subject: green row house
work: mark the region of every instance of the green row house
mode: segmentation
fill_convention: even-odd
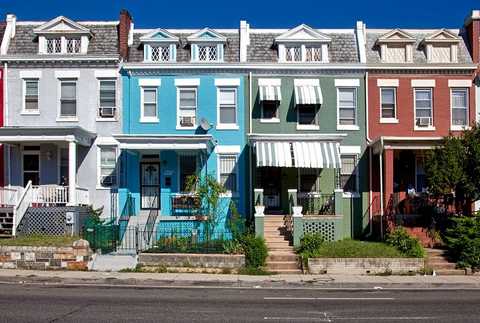
[[[365,105],[365,85],[364,52],[362,48],[363,24],[359,23],[356,29],[332,30],[320,30],[301,25],[291,30],[269,29],[251,29],[244,26],[243,35],[247,34],[246,60],[254,65],[251,73],[249,131],[248,135],[251,160],[251,175],[256,216],[257,232],[263,231],[262,215],[287,214],[295,213],[294,206],[301,206],[301,220],[293,218],[294,225],[299,226],[296,231],[307,232],[321,232],[326,239],[333,240],[364,235],[369,223],[368,214],[368,161],[366,152]]]

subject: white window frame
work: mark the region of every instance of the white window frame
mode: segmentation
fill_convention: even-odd
[[[417,131],[433,131],[435,130],[434,121],[434,88],[432,87],[414,87],[413,90],[413,95],[414,117],[414,130]],[[430,91],[431,95],[431,123],[429,126],[425,127],[421,127],[417,126],[417,120],[416,111],[417,113],[416,101],[417,91],[426,91],[426,90]]]
[[[159,108],[158,101],[159,103],[158,96],[158,86],[146,85],[141,85],[140,88],[141,93],[141,97],[140,108],[141,108],[140,121],[142,123],[158,123],[159,121]],[[144,105],[145,104],[144,95],[145,90],[155,90],[155,96],[156,100],[155,105],[156,109],[156,115],[155,117],[149,116],[145,116]],[[154,102],[147,102],[148,104],[152,104]]]
[[[223,58],[224,44],[219,44],[215,42],[216,43],[202,43],[192,44],[192,52],[194,47],[195,48],[195,52],[192,56],[194,62],[208,63],[223,62]],[[208,48],[205,60],[200,60],[200,47],[206,47]],[[216,52],[216,60],[212,60],[208,57],[210,57],[210,52],[211,48],[215,48]]]
[[[279,101],[268,101],[264,100],[260,102],[261,106],[261,114],[260,123],[280,123],[280,116],[279,105]],[[270,104],[275,104],[276,108],[276,116],[272,118],[264,118],[264,104],[265,102],[272,103]]]
[[[177,99],[176,120],[176,129],[181,130],[189,130],[196,129],[198,121],[197,119],[198,105],[198,87],[196,86],[188,86],[178,85],[177,88]],[[181,109],[180,108],[180,92],[183,90],[194,90],[195,92],[195,122],[193,126],[187,127],[181,125],[180,120],[181,115],[180,114]]]
[[[86,49],[88,42],[88,37],[83,35],[63,35],[59,36],[54,36],[56,37],[48,36],[39,36],[39,51],[41,54],[52,55],[77,55],[86,53]],[[48,53],[48,39],[55,39],[60,38],[60,52],[54,52]],[[73,39],[79,43],[78,48],[78,52],[68,52],[68,39]]]
[[[145,53],[145,61],[147,62],[158,63],[164,63],[175,62],[176,60],[176,56],[175,43],[165,42],[159,42],[155,43],[151,43],[146,45],[144,50],[148,52]],[[154,47],[165,48],[169,49],[168,50],[168,58],[167,60],[163,60],[161,59],[162,57],[161,53],[162,49],[158,49],[160,50],[159,56],[159,60],[153,60],[153,49]]]
[[[231,86],[217,86],[217,124],[216,129],[223,130],[237,130],[239,129],[238,122],[238,91],[237,87]],[[222,123],[220,117],[221,109],[220,94],[222,90],[233,90],[235,94],[235,104],[234,102],[235,108],[235,122],[233,123]]]
[[[106,145],[97,145],[97,172],[96,189],[102,190],[106,190],[114,188],[117,188],[119,185],[118,158],[119,157],[118,146],[114,145],[108,145],[104,144]],[[115,185],[109,186],[103,186],[101,182],[101,171],[102,167],[101,160],[101,150],[106,148],[110,148],[115,150],[115,160],[116,160],[114,169],[115,173],[114,176],[116,181]]]
[[[357,153],[349,153],[345,152],[340,154],[340,158],[342,161],[342,157],[354,157],[355,159],[355,168],[354,172],[352,172],[350,176],[354,176],[356,177],[355,182],[355,192],[343,192],[343,197],[348,198],[359,198],[360,196],[359,172],[358,170],[359,160],[359,154]],[[342,174],[342,170],[340,167],[339,174],[340,172],[339,181],[341,178]],[[343,191],[343,186],[342,189]]]
[[[356,86],[338,86],[336,87],[337,99],[337,130],[359,130],[358,117],[358,90]],[[355,106],[354,105],[355,117],[355,124],[353,125],[346,125],[340,124],[340,105],[339,94],[341,90],[347,90],[345,89],[354,90]]]
[[[295,107],[296,111],[297,119],[296,129],[299,130],[318,130],[320,129],[319,110],[320,112],[319,105],[311,104],[307,104],[305,105],[298,105]],[[300,117],[298,116],[300,115],[299,111],[302,106],[306,106],[306,105],[310,106],[314,106],[316,110],[315,117],[315,124],[300,124],[299,121]]]
[[[117,117],[118,109],[118,90],[117,86],[118,86],[117,78],[116,77],[108,78],[110,77],[107,77],[103,78],[97,78],[98,97],[97,100],[97,116],[96,121],[116,121]],[[113,81],[115,85],[114,87],[115,89],[115,105],[116,106],[112,107],[114,110],[114,116],[112,117],[102,117],[100,112],[101,106],[101,82],[103,81]]]
[[[79,104],[78,85],[78,79],[73,77],[66,77],[64,78],[58,78],[58,95],[57,102],[58,106],[57,111],[57,122],[78,122],[78,108]],[[68,83],[75,83],[75,91],[76,96],[75,100],[76,106],[75,112],[76,112],[75,116],[62,116],[61,111],[61,98],[62,100],[61,86],[63,82]]]
[[[450,90],[450,115],[451,113],[450,121],[451,119],[450,126],[452,131],[460,131],[465,130],[470,128],[469,123],[469,107],[470,103],[469,96],[469,88],[467,87],[451,87]],[[466,111],[466,124],[464,125],[454,125],[453,122],[453,91],[462,91],[465,93],[466,101],[466,107],[464,107]],[[456,109],[460,109],[457,106]]]
[[[279,61],[283,63],[293,64],[304,63],[328,63],[328,44],[315,42],[311,43],[300,43],[287,42],[279,44],[279,48],[278,53]],[[321,58],[320,60],[307,60],[307,48],[318,48],[320,52]],[[300,56],[300,60],[287,60],[287,52],[294,51],[293,48],[299,48]]]
[[[22,110],[21,114],[24,115],[39,115],[40,113],[40,97],[39,92],[40,94],[40,87],[39,89],[40,83],[40,79],[37,77],[24,77],[26,78],[22,78]],[[35,110],[27,110],[26,107],[26,86],[27,82],[31,82],[36,80],[37,84],[37,109]]]
[[[233,152],[229,153],[225,151],[225,152],[217,153],[217,179],[218,183],[221,183],[221,175],[220,171],[221,167],[221,158],[224,157],[235,157],[235,166],[236,170],[235,174],[236,180],[236,191],[232,192],[233,191],[228,191],[224,193],[220,194],[224,197],[238,197],[239,195],[239,175],[238,170],[239,172],[238,161],[239,156],[238,152]]]
[[[380,123],[398,123],[398,117],[397,110],[398,106],[397,95],[397,87],[393,86],[383,86],[379,87],[379,92],[380,112]],[[393,90],[394,94],[394,117],[392,118],[387,118],[383,117],[383,106],[382,95],[382,91],[387,89],[389,90]]]

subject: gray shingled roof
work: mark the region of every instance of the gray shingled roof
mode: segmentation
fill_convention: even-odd
[[[227,38],[227,43],[224,50],[224,61],[230,63],[239,62],[239,51],[240,41],[238,33],[229,33],[227,34],[220,34]],[[177,36],[180,40],[179,46],[177,48],[177,54],[176,61],[183,63],[191,61],[190,52],[190,47],[186,38],[191,34],[179,33],[173,33],[173,35]],[[143,62],[143,46],[140,41],[140,37],[148,33],[134,33],[133,38],[133,44],[130,49],[129,56],[129,62]]]
[[[90,29],[93,35],[90,39],[88,49],[88,55],[118,55],[119,52],[118,47],[118,37],[117,26],[113,25],[98,24],[100,25],[82,25]],[[7,54],[12,55],[22,55],[29,56],[38,54],[38,37],[33,32],[34,29],[38,27],[38,25],[25,25],[21,24],[16,26],[15,36],[10,43]]]
[[[7,23],[0,23],[0,39],[3,39],[4,31],[5,33],[6,24]]]
[[[386,33],[384,30],[380,31],[372,31],[367,30],[366,45],[366,49],[367,63],[372,64],[376,64],[381,63],[380,50],[378,45],[376,45],[376,42],[379,37]],[[427,64],[426,54],[421,44],[422,40],[427,36],[434,32],[425,32],[414,31],[406,29],[401,29],[414,37],[415,37],[416,41],[414,45],[413,62],[415,64]],[[462,38],[459,44],[458,49],[458,63],[465,64],[472,63],[472,60],[463,38]]]
[[[359,62],[357,41],[354,32],[350,33],[324,33],[331,38],[331,42],[329,45],[329,61],[332,63],[357,63]],[[262,62],[269,63],[278,61],[278,48],[275,44],[274,41],[276,37],[283,33],[260,33],[250,32],[250,45],[248,48],[248,62]]]

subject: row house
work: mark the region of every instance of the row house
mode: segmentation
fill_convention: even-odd
[[[366,29],[367,83],[367,98],[367,139],[371,148],[371,157],[370,170],[372,195],[371,200],[373,215],[401,216],[410,215],[410,221],[419,212],[418,208],[422,205],[422,195],[427,189],[427,179],[425,173],[425,153],[440,143],[443,137],[450,135],[458,135],[477,121],[475,78],[478,58],[473,60],[469,50],[472,46],[478,50],[478,33],[476,39],[467,30],[468,26],[462,29]]]
[[[3,169],[5,186],[2,190],[2,206],[6,206],[3,219],[11,225],[3,225],[3,231],[21,231],[31,233],[57,233],[64,230],[66,212],[82,210],[80,206],[104,207],[104,214],[110,215],[116,203],[111,203],[111,188],[117,184],[115,152],[109,145],[111,134],[121,132],[121,109],[122,91],[118,69],[121,58],[119,44],[126,43],[126,32],[124,41],[119,41],[123,28],[118,21],[75,21],[62,16],[43,22],[18,21],[14,15],[8,15],[2,42],[0,57],[4,67],[4,121],[0,131],[0,142],[4,150],[5,165]],[[121,18],[128,14],[122,11]]]

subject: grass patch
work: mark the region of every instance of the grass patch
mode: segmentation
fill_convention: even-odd
[[[22,236],[14,238],[0,239],[0,246],[23,246],[46,247],[67,247],[72,246],[73,242],[81,238],[77,236],[57,236],[35,235],[31,235],[29,236]]]
[[[243,275],[271,275],[274,273],[264,270],[266,269],[260,268],[262,267],[258,268],[249,266],[241,268],[238,272],[238,274]]]
[[[394,247],[380,242],[371,242],[346,239],[344,240],[329,242],[325,242],[317,249],[311,253],[310,257],[319,258],[402,258],[406,256]]]

